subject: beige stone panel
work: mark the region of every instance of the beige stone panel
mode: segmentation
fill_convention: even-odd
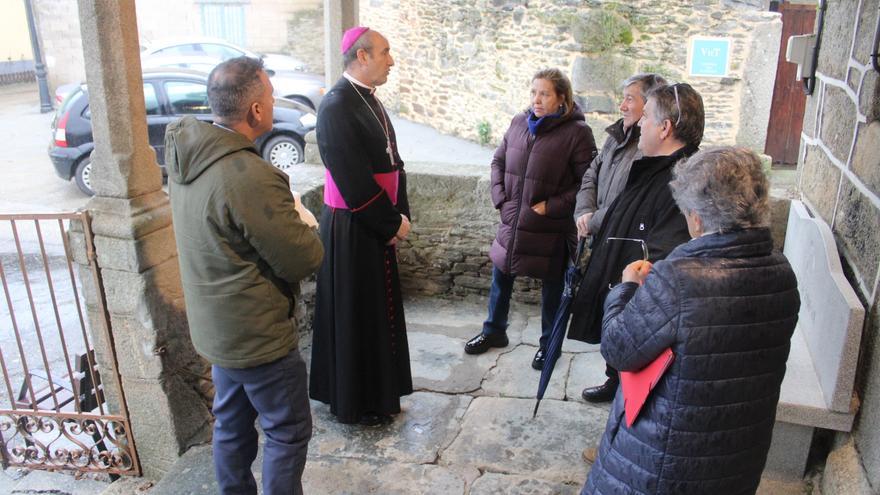
[[[800,171],[800,187],[803,194],[808,201],[813,212],[830,224],[836,203],[841,175],[840,171],[828,158],[822,149],[814,146],[808,146],[803,164]]]
[[[852,163],[852,170],[861,181],[876,195],[880,196],[880,121],[873,121],[868,126],[860,125],[859,130],[858,139]]]
[[[822,110],[822,127],[820,136],[822,140],[840,162],[847,163],[849,159],[852,146],[852,142],[857,122],[857,109],[856,104],[844,89],[826,84],[824,88],[824,98]]]
[[[825,2],[829,4],[825,11],[825,16],[818,68],[818,72],[842,81],[846,79],[848,63],[851,57],[851,51],[853,40],[853,35],[857,20],[859,0],[836,0],[832,2]]]

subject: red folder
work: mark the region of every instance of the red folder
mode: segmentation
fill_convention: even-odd
[[[627,427],[631,427],[650,393],[673,361],[674,355],[670,348],[666,348],[655,360],[639,371],[632,372],[620,371],[620,380],[622,389]]]

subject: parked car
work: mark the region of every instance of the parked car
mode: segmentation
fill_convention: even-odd
[[[305,65],[302,61],[286,55],[257,53],[219,39],[195,37],[160,40],[150,44],[141,53],[141,60],[143,68],[170,67],[198,69],[207,72],[222,61],[241,56],[262,59],[266,68],[270,73],[276,96],[297,100],[317,109],[325,91],[325,82],[322,76],[305,72]]]
[[[80,86],[80,83],[70,83],[57,86],[55,92],[55,100],[53,106],[56,110],[60,107],[68,95],[69,95]]]
[[[185,70],[148,70],[143,73],[145,103],[147,118],[149,143],[156,151],[157,161],[164,171],[164,139],[166,126],[172,121],[188,114],[207,122],[214,121],[207,98],[206,73],[197,71]],[[52,123],[52,141],[49,148],[49,154],[58,176],[66,180],[74,179],[78,187],[87,194],[92,195],[91,182],[91,153],[94,148],[87,88],[84,84],[71,91],[57,111]],[[316,120],[315,111],[300,102],[276,97],[273,129],[258,138],[255,144],[264,159],[280,169],[285,170],[304,160],[304,135],[315,127]]]

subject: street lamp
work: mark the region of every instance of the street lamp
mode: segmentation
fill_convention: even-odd
[[[32,49],[34,56],[36,78],[37,78],[41,104],[40,109],[41,113],[51,112],[53,108],[50,97],[47,83],[45,66],[43,63],[41,50],[36,30],[31,2],[31,0],[24,0]]]

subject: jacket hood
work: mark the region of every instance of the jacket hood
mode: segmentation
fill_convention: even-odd
[[[165,138],[165,157],[166,169],[169,179],[181,184],[186,184],[190,183],[200,176],[203,172],[223,157],[242,150],[247,150],[257,153],[253,143],[241,134],[187,116],[171,123],[167,126]]]

